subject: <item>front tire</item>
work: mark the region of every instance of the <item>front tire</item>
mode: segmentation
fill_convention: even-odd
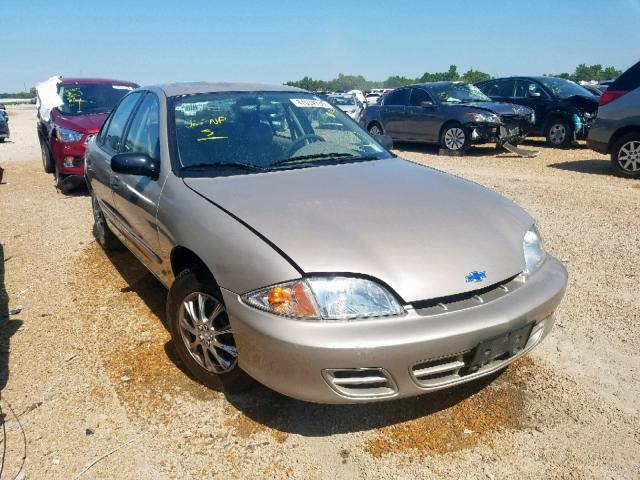
[[[555,148],[568,148],[572,145],[574,132],[573,131],[573,127],[568,120],[557,118],[551,120],[546,130],[545,134],[546,140],[548,145]]]
[[[443,129],[440,136],[440,144],[442,148],[450,152],[456,152],[464,153],[469,147],[470,143],[470,139],[464,127],[458,123],[453,123],[445,126]]]
[[[184,270],[177,277],[170,289],[167,299],[167,320],[176,352],[189,371],[202,383],[209,388],[218,389],[222,385],[225,391],[231,393],[243,391],[250,387],[254,382],[237,364],[238,354],[233,333],[222,297],[210,275]]]
[[[41,153],[44,171],[49,174],[54,173],[55,167],[52,158],[51,153],[48,147],[42,138],[40,138]]]
[[[612,147],[611,156],[612,165],[615,173],[620,176],[630,178],[640,178],[640,133],[630,133],[619,138]]]

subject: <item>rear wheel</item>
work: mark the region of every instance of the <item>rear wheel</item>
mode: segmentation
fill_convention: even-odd
[[[210,388],[219,389],[221,384],[227,392],[238,392],[248,389],[254,382],[238,365],[238,355],[234,335],[222,297],[209,275],[184,270],[177,277],[170,289],[167,299],[167,317],[174,346],[180,358],[192,374],[202,383]]]
[[[640,178],[640,133],[630,133],[620,138],[613,146],[611,156],[612,165],[616,174],[624,177],[633,178]]]
[[[453,123],[444,127],[441,133],[440,140],[440,144],[443,149],[453,152],[463,152],[467,150],[470,144],[469,137],[463,126],[458,123]]]
[[[382,127],[377,123],[375,122],[370,124],[368,128],[368,131],[373,137],[384,134],[383,133]]]
[[[548,145],[557,148],[568,148],[573,142],[573,128],[569,121],[561,118],[557,118],[551,120],[546,130],[545,135]]]
[[[118,238],[113,234],[108,225],[95,194],[92,194],[92,206],[94,219],[93,232],[94,236],[99,244],[107,251],[117,250],[122,245]]]

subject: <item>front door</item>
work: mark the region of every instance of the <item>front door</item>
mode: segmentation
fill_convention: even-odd
[[[147,265],[155,271],[161,260],[159,253],[159,240],[157,228],[157,213],[159,200],[161,192],[161,186],[158,181],[146,176],[125,174],[113,172],[111,182],[116,210],[125,230],[125,234],[129,237],[137,251],[153,263]],[[137,109],[128,127],[122,147],[121,153],[141,153],[159,162],[159,101],[156,95],[148,91]]]

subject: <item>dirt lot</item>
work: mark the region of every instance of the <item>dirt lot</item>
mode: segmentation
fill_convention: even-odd
[[[570,287],[558,314],[557,329],[536,351],[498,376],[451,391],[401,401],[359,406],[320,406],[287,399],[261,386],[242,396],[227,396],[197,384],[182,371],[161,324],[166,291],[126,251],[108,257],[92,240],[90,200],[86,193],[65,196],[54,191],[51,177],[42,171],[32,106],[10,109],[11,141],[0,145],[0,165],[6,168],[5,184],[0,185],[0,283],[4,280],[10,308],[24,307],[0,328],[0,388],[5,437],[0,432],[0,450],[6,449],[3,478],[13,478],[21,469],[27,478],[73,478],[88,468],[81,478],[404,478],[640,478],[640,308],[638,259],[640,255],[640,182],[611,176],[607,159],[581,146],[569,151],[550,150],[540,141],[529,142],[527,148],[541,151],[536,159],[522,159],[484,147],[463,158],[437,156],[434,148],[403,146],[397,151],[406,158],[466,177],[498,191],[522,205],[537,218],[549,251],[563,261],[570,273]]]

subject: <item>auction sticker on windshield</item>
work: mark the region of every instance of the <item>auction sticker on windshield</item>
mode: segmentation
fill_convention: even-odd
[[[305,108],[319,108],[332,109],[333,107],[327,102],[323,100],[315,99],[301,99],[291,98],[290,100],[295,106]]]

